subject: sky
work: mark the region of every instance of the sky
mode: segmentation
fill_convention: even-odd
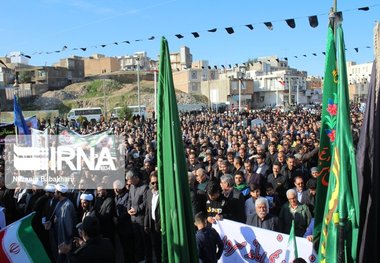
[[[327,37],[328,14],[334,0],[287,0],[246,1],[238,0],[233,1],[179,0],[141,0],[137,1],[115,0],[106,1],[92,0],[40,0],[28,1],[14,0],[10,1],[0,0],[2,12],[0,27],[0,56],[4,56],[12,51],[18,51],[31,56],[30,64],[38,66],[49,66],[63,58],[74,55],[86,57],[96,53],[111,56],[131,55],[135,52],[146,51],[150,58],[156,59],[159,53],[161,36],[165,36],[169,44],[170,52],[178,52],[181,46],[189,47],[194,60],[208,60],[211,66],[240,64],[254,58],[274,55],[282,59],[287,57],[290,67],[308,71],[308,75],[323,76],[324,66],[324,54]],[[343,25],[346,47],[346,60],[361,63],[373,61],[373,29],[376,21],[380,21],[380,3],[376,0],[352,1],[348,0],[342,1],[337,0],[337,10],[343,12]],[[319,25],[313,29],[309,24],[308,16],[317,15]],[[285,19],[294,18],[296,26],[293,30],[286,24]],[[263,22],[272,22],[274,30],[268,30]],[[232,27],[235,31],[232,35],[226,32],[225,27]],[[359,11],[358,7],[370,7],[369,11]],[[190,32],[198,32],[200,36],[196,39]],[[253,24],[253,31],[246,27],[247,24]],[[181,34],[185,37],[179,40],[175,34]],[[217,32],[212,33],[207,31],[217,27]],[[120,43],[129,40],[130,44]],[[147,40],[154,35],[154,40]],[[79,49],[86,47],[86,52]]]

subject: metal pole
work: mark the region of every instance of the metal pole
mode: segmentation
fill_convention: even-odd
[[[138,97],[138,104],[139,114],[141,118],[140,98],[140,84],[139,69],[140,65],[139,67],[139,59],[137,59],[137,81]]]
[[[212,111],[211,106],[212,108],[211,99],[211,94],[210,81],[210,77],[209,73],[210,74],[209,70],[207,70],[207,79],[208,95],[209,106],[210,111]]]
[[[288,102],[290,108],[291,102],[291,79],[289,76],[289,93]]]
[[[238,82],[238,91],[239,89],[238,102],[239,106],[238,107],[240,113],[241,109],[241,80],[239,77]]]
[[[278,88],[277,87],[276,94],[276,107],[279,103],[278,98],[279,100],[278,94],[279,96],[278,92]]]
[[[104,83],[104,79],[102,79],[102,86],[104,98],[104,106],[103,104],[104,109],[104,113],[105,121],[107,120],[107,115],[106,100],[106,93]]]

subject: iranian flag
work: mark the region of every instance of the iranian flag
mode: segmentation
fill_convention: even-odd
[[[35,233],[32,227],[32,220],[34,216],[34,212],[21,219],[11,224],[5,228],[0,232],[0,239],[1,243],[0,250],[0,263],[17,262],[42,262],[40,263],[51,262],[45,251],[39,239]]]

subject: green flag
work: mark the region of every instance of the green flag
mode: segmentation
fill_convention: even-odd
[[[356,166],[355,151],[352,140],[347,77],[345,55],[345,49],[343,33],[341,22],[338,22],[336,27],[337,45],[338,70],[337,105],[337,120],[335,142],[333,149],[333,155],[327,195],[318,256],[320,262],[356,262],[358,235],[358,229],[360,209],[359,210],[358,185],[356,171]]]
[[[291,252],[288,254],[294,254],[291,256],[287,257],[288,261],[292,261],[290,260],[293,259],[298,258],[298,252],[296,240],[295,231],[294,220],[292,220],[292,225],[289,236],[288,243],[288,248],[290,248],[293,250],[288,252]]]
[[[158,84],[157,109],[157,165],[158,173],[161,220],[162,242],[162,262],[198,262],[195,241],[195,236],[187,172],[184,149],[183,145],[176,99],[171,67],[170,56],[167,40],[162,37],[161,46]]]
[[[325,69],[323,87],[322,109],[322,113],[320,135],[320,145],[318,165],[317,193],[314,213],[315,223],[313,232],[313,241],[317,250],[319,243],[325,204],[329,178],[331,161],[331,148],[334,143],[336,127],[336,104],[337,100],[336,96],[337,88],[336,51],[334,37],[333,21],[330,21],[328,29],[328,33],[326,51]]]

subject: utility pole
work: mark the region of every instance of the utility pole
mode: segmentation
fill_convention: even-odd
[[[106,92],[104,82],[104,76],[102,76],[102,87],[104,100],[103,104],[105,105],[103,105],[104,111],[104,116],[106,122],[107,119],[107,105]],[[104,74],[106,71],[107,70],[102,70],[102,74]]]
[[[289,94],[288,92],[289,95],[288,100],[289,108],[291,105],[291,88],[292,90],[291,81],[291,77],[289,77],[289,90],[288,88]]]
[[[238,96],[238,109],[240,113],[241,111],[241,82],[242,80],[239,76],[238,81],[238,93],[239,91]]]
[[[137,89],[138,95],[137,93],[138,97],[138,105],[139,115],[141,116],[140,100],[140,78],[139,74],[140,66],[140,58],[138,58],[140,57],[136,58],[137,62]]]
[[[155,119],[157,115],[156,116],[157,112],[157,70],[155,67],[154,72],[154,107]]]

